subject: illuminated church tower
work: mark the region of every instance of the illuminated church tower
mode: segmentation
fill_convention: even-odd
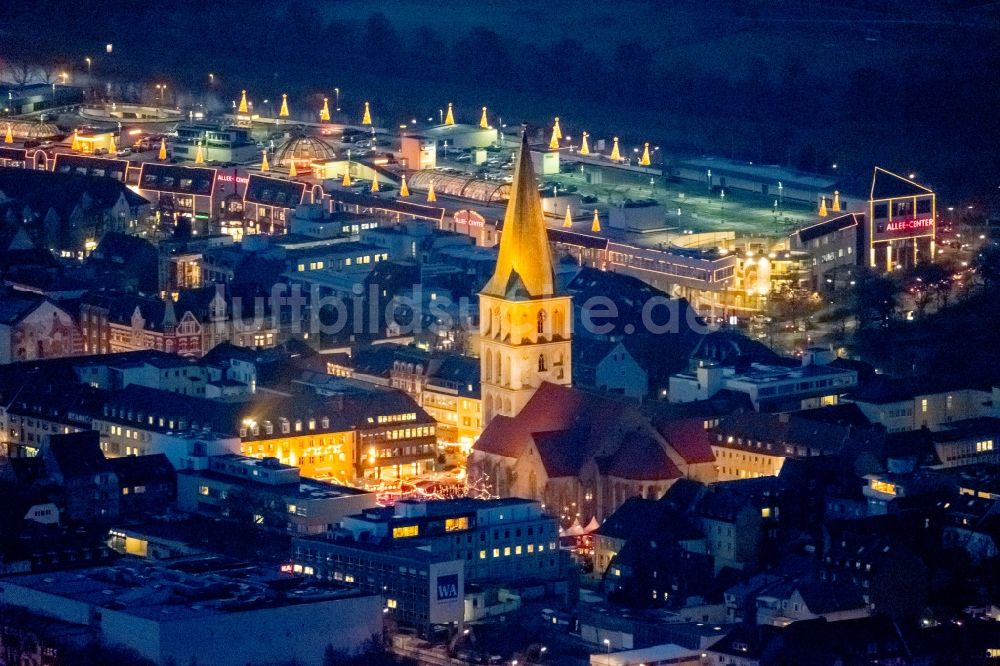
[[[495,272],[480,294],[481,373],[482,423],[483,428],[497,415],[513,417],[522,409],[543,381],[565,385],[571,384],[572,305],[570,296],[556,293],[553,265],[536,181],[525,133],[520,148],[501,235]]]

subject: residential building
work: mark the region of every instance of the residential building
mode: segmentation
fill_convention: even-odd
[[[115,179],[85,176],[32,169],[5,169],[0,170],[0,214],[5,220],[9,214],[19,221],[36,246],[49,248],[68,256],[82,258],[95,247],[106,232],[132,230],[148,215],[149,202]]]
[[[780,581],[768,585],[759,592],[756,598],[756,624],[784,627],[794,622],[821,618],[832,622],[866,617],[870,614],[868,606],[858,589],[849,584],[818,581]]]
[[[30,361],[78,355],[84,352],[84,339],[72,315],[60,306],[44,297],[29,293],[4,289],[0,294],[0,363],[9,363],[21,361]]]
[[[786,459],[826,455],[847,455],[853,460],[866,455],[865,466],[872,469],[882,457],[885,445],[885,435],[880,429],[822,421],[824,408],[816,410],[776,414],[750,412],[723,417],[711,430],[711,444],[720,481],[778,475]]]
[[[645,399],[648,391],[648,375],[623,343],[583,337],[574,339],[573,352],[574,385],[581,388],[620,395],[637,400]]]

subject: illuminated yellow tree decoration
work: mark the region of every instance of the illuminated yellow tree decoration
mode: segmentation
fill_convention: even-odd
[[[828,214],[826,203],[825,196],[821,195],[820,205],[818,213],[819,217],[826,217]]]
[[[429,186],[427,194],[427,202],[431,203],[432,202],[436,202],[437,198],[434,188],[434,182],[435,181],[431,180]]]
[[[400,190],[400,197],[409,197],[410,193],[409,189],[407,185],[406,176],[403,174],[402,178]]]
[[[9,122],[7,125],[4,141],[4,143],[8,144],[12,144],[13,142],[12,126]]]
[[[453,111],[453,105],[450,101],[448,104],[448,110],[445,118],[444,125],[455,125],[455,121]]]
[[[290,162],[289,171],[289,177],[296,178],[298,174],[297,171],[295,159],[291,158]]]
[[[619,141],[618,137],[614,137],[613,142],[613,146],[611,154],[610,159],[617,162],[621,160],[621,157],[619,147]]]
[[[331,119],[328,102],[328,98],[324,96],[323,101],[323,106],[320,112],[319,116],[320,122],[329,122]]]
[[[205,160],[202,145],[200,142],[197,145],[195,160],[195,164],[204,164]]]
[[[834,197],[832,205],[832,211],[836,212],[840,212],[842,210],[839,195],[839,191],[835,191]]]
[[[559,147],[559,140],[554,129],[549,143],[549,148],[552,150],[557,150]]]
[[[241,100],[239,104],[238,111],[239,113],[244,114],[248,113],[248,104],[246,94],[247,91],[244,89],[241,94]]]
[[[161,138],[161,143],[158,154],[158,160],[163,161],[167,159],[167,151],[165,142],[165,138]]]
[[[593,233],[601,233],[601,228],[599,214],[597,209],[595,209],[591,229]]]
[[[372,125],[372,119],[370,111],[370,104],[366,100],[365,104],[365,108],[362,121],[362,125],[368,125],[368,126]]]
[[[645,166],[650,166],[651,162],[650,155],[649,144],[647,141],[644,145],[644,150],[639,162],[640,165]]]
[[[71,145],[71,149],[74,151],[79,151],[81,148],[81,144],[79,138],[78,129],[74,129],[73,137]],[[160,159],[165,159],[164,157]]]
[[[282,94],[282,102],[281,107],[279,113],[279,117],[289,117],[289,111],[287,101],[287,94]]]
[[[348,162],[346,169],[341,182],[342,186],[346,188],[352,186],[352,181],[350,175],[350,163]]]
[[[371,188],[371,193],[376,193],[380,191],[380,189],[379,182],[377,177],[373,177]]]
[[[579,151],[580,155],[589,155],[590,153],[589,145],[588,140],[589,135],[587,132],[583,132],[582,137],[582,142]]]
[[[572,228],[572,221],[571,210],[569,206],[567,206],[564,220],[563,224],[563,228]]]
[[[560,140],[564,137],[561,131],[559,117],[555,117],[554,121],[553,134],[555,135],[556,139]]]
[[[482,109],[482,113],[480,121],[480,128],[485,129],[489,128],[487,116],[487,107],[483,106]]]
[[[114,137],[112,134],[109,138],[108,147],[108,152],[109,156],[113,156],[117,154],[117,149]]]
[[[266,149],[262,151],[262,160],[260,169],[262,173],[266,173],[270,170],[269,163],[267,156],[267,151]]]

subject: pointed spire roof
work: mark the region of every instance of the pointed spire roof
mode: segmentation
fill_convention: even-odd
[[[552,150],[558,150],[559,146],[559,139],[555,130],[554,129],[549,143],[549,148]]]
[[[378,180],[377,176],[372,178],[371,191],[372,193],[376,193],[380,191],[379,181]]]
[[[247,91],[244,89],[241,94],[241,100],[238,108],[238,112],[244,114],[248,113],[248,105],[246,93]]]
[[[480,121],[480,128],[485,129],[489,128],[487,116],[487,107],[483,106],[482,109],[482,113]]]
[[[583,131],[582,136],[582,142],[579,151],[580,155],[589,155],[590,153],[588,138],[589,136],[588,132]]]
[[[572,228],[572,217],[571,210],[569,206],[567,206],[563,226],[563,228]]]
[[[331,118],[329,109],[328,98],[324,96],[323,101],[323,106],[320,112],[319,116],[320,122],[329,122]]]
[[[165,138],[161,138],[161,143],[158,154],[158,160],[163,161],[167,159],[167,151],[165,142]]]
[[[644,149],[639,164],[643,166],[649,166],[651,163],[649,144],[647,141],[644,145]]]
[[[5,137],[4,139],[4,143],[9,144],[13,143],[12,125],[8,122],[6,129]],[[485,108],[484,111],[485,114]]]
[[[594,233],[601,233],[601,226],[600,222],[599,213],[597,209],[595,209],[592,224],[591,231]]]
[[[262,173],[267,173],[269,170],[269,162],[267,156],[267,151],[265,148],[262,152],[262,160],[260,169]]]
[[[446,116],[444,122],[445,125],[455,125],[455,121],[453,111],[453,105],[450,101],[448,104],[448,108]]]
[[[282,93],[282,102],[281,107],[279,113],[279,117],[289,117],[289,112],[287,100],[287,94]]]
[[[876,200],[910,196],[917,196],[933,194],[932,190],[920,185],[909,179],[882,168],[875,166],[871,190],[871,199]]]
[[[613,146],[611,154],[610,159],[614,161],[620,161],[621,157],[619,147],[619,140],[617,136],[613,138]]]
[[[826,217],[828,214],[826,203],[826,199],[825,195],[821,195],[820,200],[820,204],[818,214],[821,217]]]
[[[831,210],[835,212],[840,212],[842,209],[839,195],[839,191],[835,191],[832,205]]]
[[[437,202],[436,193],[434,187],[434,181],[435,180],[431,179],[429,184],[429,188],[427,192],[427,199],[426,197],[427,202]]]
[[[202,146],[200,141],[197,146],[195,160],[195,164],[204,164],[205,162],[204,154]]]
[[[522,292],[534,298],[554,295],[554,274],[550,249],[536,180],[531,160],[526,133],[522,133],[521,147],[516,164],[499,245],[498,257],[494,274],[481,293],[506,298],[513,292]]]
[[[362,125],[368,125],[368,126],[372,125],[372,121],[370,109],[370,103],[366,101],[365,104],[365,108],[362,121]]]
[[[563,136],[560,125],[559,117],[555,117],[553,129],[553,133],[557,140],[562,140]]]
[[[409,197],[410,193],[409,189],[407,185],[405,173],[402,178],[400,189],[400,197]]]

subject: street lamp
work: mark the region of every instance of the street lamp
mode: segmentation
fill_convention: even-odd
[[[610,640],[606,638],[602,641],[606,648],[606,654],[610,654]]]
[[[208,75],[210,84],[214,85],[215,81],[214,73],[209,73]]]
[[[340,95],[340,91],[338,87],[335,87],[335,106],[337,113],[341,110],[339,101]]]
[[[89,57],[85,57],[84,59],[87,65],[87,70],[89,76],[91,73],[92,63],[92,59]]]
[[[159,95],[161,106],[164,102],[164,93],[166,88],[166,84],[156,84],[155,88],[159,91]]]

